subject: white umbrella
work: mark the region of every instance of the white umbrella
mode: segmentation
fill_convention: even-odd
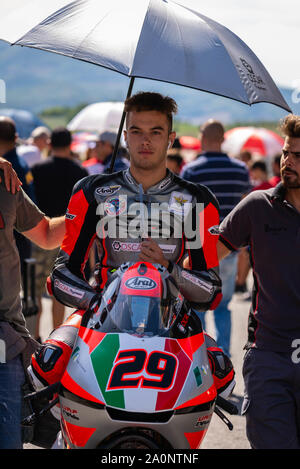
[[[253,153],[261,156],[272,157],[281,153],[284,140],[280,135],[266,128],[249,126],[250,127],[236,127],[225,132],[224,138],[224,142],[221,149],[232,156],[238,156],[242,150],[248,150]]]
[[[124,105],[122,102],[99,102],[88,105],[77,114],[73,118],[67,125],[68,129],[73,132],[82,131],[99,133],[106,130],[118,132],[119,127]]]
[[[131,94],[134,77],[140,77],[173,83],[221,95],[248,104],[268,102],[291,111],[266,69],[247,45],[228,29],[199,13],[170,0],[74,0],[54,0],[50,2],[35,0],[11,0],[1,5],[0,30],[0,38],[10,43],[46,50],[100,65],[131,77],[128,95]],[[125,117],[123,113],[119,131],[121,133]]]

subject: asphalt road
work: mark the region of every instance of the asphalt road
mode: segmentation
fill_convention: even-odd
[[[245,417],[240,415],[243,398],[244,386],[243,387],[242,369],[243,357],[245,352],[243,348],[246,342],[247,336],[247,326],[250,302],[242,299],[241,296],[235,295],[230,304],[232,315],[231,358],[236,374],[235,376],[236,384],[230,399],[239,409],[239,415],[230,416],[224,412],[234,426],[231,432],[215,413],[213,417],[207,433],[200,449],[251,449],[246,436],[245,423]],[[214,336],[214,324],[212,311],[206,314],[207,332]]]
[[[243,300],[240,295],[235,294],[231,302],[230,306],[232,313],[231,357],[236,373],[236,385],[230,400],[236,404],[240,411],[241,410],[243,391],[242,366],[244,352],[243,347],[246,341],[247,333],[247,322],[250,302]],[[215,413],[213,417],[207,433],[202,444],[201,449],[250,449],[245,430],[245,418],[240,415],[232,416],[226,415],[232,423],[234,427],[231,432]],[[43,301],[44,310],[41,319],[41,336],[44,340],[52,330],[52,322],[50,309],[51,301],[45,298]],[[207,332],[214,336],[214,324],[212,311],[206,314],[206,322]],[[25,444],[23,449],[38,449],[38,447],[30,444]],[[67,309],[66,314],[68,315],[73,310]]]

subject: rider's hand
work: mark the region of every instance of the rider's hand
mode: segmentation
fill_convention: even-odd
[[[4,171],[4,178],[6,189],[14,194],[19,191],[22,184],[13,168],[11,163],[5,159],[1,157],[0,158],[0,169]],[[1,176],[0,178],[0,183],[1,181]]]
[[[139,256],[139,260],[142,261],[159,264],[165,267],[167,269],[169,265],[169,261],[165,258],[162,250],[159,246],[153,239],[149,238],[146,240],[142,241],[140,245],[141,251]]]

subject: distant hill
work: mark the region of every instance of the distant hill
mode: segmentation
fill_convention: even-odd
[[[47,108],[57,106],[68,106],[73,107],[81,103],[89,103],[101,101],[121,101],[125,99],[129,82],[129,78],[98,66],[50,53],[17,46],[10,46],[0,40],[0,79],[4,80],[6,85],[6,103],[0,103],[0,108],[11,107],[28,110],[38,113]],[[196,124],[200,124],[209,117],[218,118],[226,124],[238,122],[276,121],[287,115],[285,111],[273,105],[263,103],[250,106],[225,98],[179,86],[147,80],[137,79],[133,91],[144,90],[158,91],[174,97],[179,107],[178,119]],[[294,113],[300,114],[300,104],[292,104],[292,89],[279,88]]]

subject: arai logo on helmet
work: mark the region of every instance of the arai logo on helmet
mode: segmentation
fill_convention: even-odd
[[[125,286],[129,288],[129,289],[133,289],[148,290],[156,288],[157,286],[156,282],[150,278],[146,277],[134,277],[129,279],[125,282]]]

